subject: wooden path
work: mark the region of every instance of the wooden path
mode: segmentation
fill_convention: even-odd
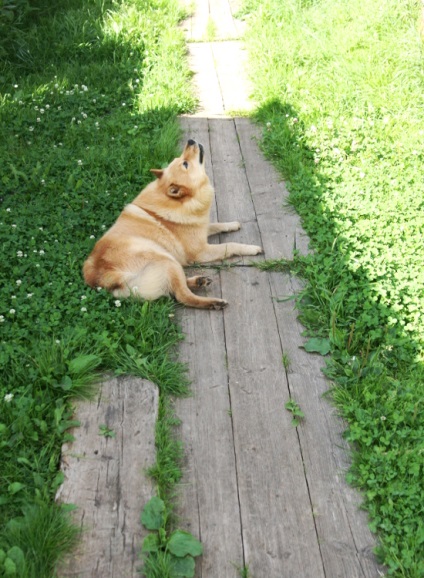
[[[249,566],[251,578],[374,578],[382,574],[372,553],[375,542],[368,528],[365,514],[358,509],[360,498],[344,481],[348,464],[348,449],[341,435],[345,427],[323,395],[329,387],[321,372],[323,359],[302,350],[302,328],[297,320],[293,302],[284,300],[299,290],[299,282],[289,275],[262,272],[250,265],[253,259],[292,258],[294,248],[305,254],[308,244],[297,215],[283,208],[287,195],[284,184],[257,148],[258,130],[247,118],[227,118],[226,113],[253,107],[247,95],[248,82],[242,74],[245,57],[235,37],[240,26],[233,19],[234,3],[227,0],[198,0],[198,10],[186,26],[191,60],[200,101],[198,114],[180,119],[185,139],[194,138],[205,146],[208,173],[216,191],[213,219],[221,221],[240,220],[241,231],[220,236],[222,241],[229,240],[263,245],[265,255],[231,262],[231,267],[217,269],[211,286],[203,291],[224,297],[230,304],[221,313],[184,309],[180,316],[186,338],[181,349],[182,360],[189,366],[193,397],[176,402],[177,415],[181,418],[181,435],[186,452],[185,475],[180,494],[180,515],[187,528],[203,541],[204,554],[197,564],[197,578],[235,578],[240,575],[235,567]],[[233,36],[230,41],[200,42],[205,36],[201,28],[212,18],[218,27],[218,38]],[[306,417],[296,429],[284,404],[291,399],[298,403]],[[286,369],[283,364],[283,355],[290,361]]]
[[[343,480],[348,463],[348,449],[341,436],[344,426],[329,403],[322,396],[329,386],[321,375],[322,357],[307,354],[301,347],[303,340],[292,301],[283,300],[299,289],[299,282],[289,275],[260,272],[250,261],[293,256],[294,247],[305,254],[309,243],[296,216],[283,208],[288,191],[257,148],[258,131],[246,118],[228,117],[227,113],[252,108],[247,79],[241,74],[246,59],[237,39],[242,25],[232,17],[237,9],[236,0],[197,0],[197,11],[185,24],[200,103],[197,115],[181,118],[184,140],[192,137],[204,144],[208,172],[217,192],[213,220],[242,222],[242,230],[220,237],[263,246],[266,254],[237,261],[208,273],[215,281],[206,291],[230,301],[224,312],[180,309],[180,318],[186,338],[181,347],[181,357],[188,365],[194,396],[176,402],[176,412],[181,419],[180,434],[185,450],[185,476],[180,488],[179,512],[182,524],[202,541],[205,553],[196,563],[196,578],[239,578],[237,567],[249,566],[249,578],[376,578],[382,575],[372,553],[374,544],[364,513],[359,510],[360,498]],[[75,441],[63,448],[62,467],[66,478],[57,499],[79,506],[74,516],[84,531],[82,543],[57,572],[60,578],[134,578],[139,575],[139,555],[144,532],[139,519],[142,508],[155,491],[144,470],[155,461],[154,434],[158,403],[157,387],[143,379],[121,378],[104,381],[95,401],[78,405],[76,416],[82,426],[74,431]],[[306,415],[299,428],[293,427],[285,403],[292,398]],[[196,42],[205,39],[214,21],[216,42]],[[283,365],[283,354],[290,365]]]

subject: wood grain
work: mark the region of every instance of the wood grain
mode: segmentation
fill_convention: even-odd
[[[136,570],[141,564],[139,555],[143,538],[146,533],[140,523],[140,514],[145,504],[154,494],[153,484],[144,472],[155,462],[154,436],[158,405],[158,391],[155,385],[147,381],[134,378],[119,378],[103,382],[95,401],[78,403],[75,416],[82,424],[73,430],[75,440],[62,448],[62,470],[66,478],[58,493],[57,498],[61,502],[75,504],[74,520],[83,529],[82,539],[76,551],[65,560],[58,573],[59,578],[134,578],[140,574]],[[114,437],[100,436],[100,428],[103,424],[114,433]]]

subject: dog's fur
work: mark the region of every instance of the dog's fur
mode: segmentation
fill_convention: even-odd
[[[182,267],[194,263],[205,263],[237,255],[255,255],[262,252],[261,247],[236,243],[208,244],[207,235],[239,230],[239,222],[209,224],[209,215],[214,192],[205,171],[203,159],[203,146],[190,139],[181,156],[175,160],[164,170],[152,170],[156,177],[123,211],[115,223],[96,244],[84,265],[83,272],[86,283],[92,287],[104,287],[117,297],[137,296],[147,300],[153,300],[165,295],[172,295],[179,301],[187,306],[210,309],[221,309],[227,305],[227,301],[217,298],[197,296],[190,289],[207,285],[212,281],[208,278],[201,276],[186,278]]]

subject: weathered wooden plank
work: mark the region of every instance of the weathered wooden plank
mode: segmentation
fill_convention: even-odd
[[[301,375],[291,373],[289,377],[290,390],[293,397],[299,404],[305,415],[305,419],[298,429],[307,479],[310,491],[315,519],[326,575],[337,578],[376,578],[379,568],[372,550],[376,545],[375,540],[367,526],[366,513],[359,510],[360,500],[357,492],[347,486],[345,475],[348,465],[348,446],[341,437],[344,427],[342,420],[337,417],[335,409],[323,395],[328,389],[328,383],[317,375]]]
[[[146,533],[140,523],[140,514],[144,505],[154,494],[152,481],[145,475],[145,470],[155,462],[155,442],[154,438],[158,404],[158,391],[155,385],[147,381],[129,377],[109,380],[103,384],[95,401],[78,403],[75,417],[81,422],[81,426],[73,431],[75,438],[74,442],[64,445],[62,452],[62,469],[66,478],[58,492],[57,499],[62,502],[76,504],[78,508],[74,513],[74,520],[83,528],[83,537],[76,551],[65,560],[57,575],[63,578],[77,577],[104,578],[134,578],[139,575],[137,569],[141,564],[139,556],[143,537]],[[99,427],[104,424],[116,437],[102,436]]]
[[[236,574],[232,563],[242,565],[243,558],[235,460],[226,362],[225,340],[222,313],[193,310],[183,310],[182,325],[186,338],[180,348],[180,358],[189,364],[193,396],[187,399],[176,400],[176,413],[181,419],[181,437],[184,445],[186,460],[180,495],[181,522],[203,542],[204,553],[197,563],[197,576],[205,578],[234,578]],[[214,282],[209,291],[215,295],[219,295],[219,286]]]
[[[241,230],[220,236],[223,241],[232,241],[258,245],[262,244],[256,221],[256,216],[244,168],[233,119],[209,119],[212,162],[219,221],[232,221],[237,220],[242,224]],[[261,255],[244,258],[247,262],[262,259]]]
[[[218,77],[224,105],[225,112],[228,114],[233,114],[237,111],[249,111],[254,108],[254,104],[253,100],[249,98],[253,91],[251,84],[246,71],[247,67],[247,54],[239,42],[234,41],[213,42],[212,47],[216,69]]]
[[[193,116],[219,116],[224,114],[224,106],[213,55],[211,44],[206,42],[197,44],[192,43],[188,45],[189,55],[189,65],[195,76],[193,82],[196,94],[199,100],[198,110]]]
[[[260,135],[258,128],[247,119],[235,119],[236,128],[243,160],[260,231],[265,252],[265,259],[276,259],[281,258],[292,259],[294,250],[299,242],[302,230],[299,216],[290,208],[284,205],[288,197],[288,191],[272,165],[263,158],[256,141]]]
[[[289,386],[292,397],[300,406],[305,415],[305,420],[298,429],[305,468],[326,575],[334,577],[370,578],[378,575],[378,565],[372,551],[376,544],[372,535],[367,526],[365,513],[358,510],[359,498],[358,493],[348,486],[344,478],[348,465],[348,447],[341,435],[345,426],[328,400],[322,397],[329,387],[320,370],[324,365],[324,358],[315,354],[309,354],[301,347],[305,340],[301,336],[302,326],[297,319],[293,301],[278,302],[277,299],[299,288],[299,283],[286,275],[274,273],[270,275],[272,292],[275,299],[275,308],[282,348],[289,361],[287,372]]]
[[[230,39],[234,39],[238,37],[238,30],[228,0],[215,0],[210,3],[210,21],[214,23],[215,27],[215,39],[222,39],[226,40]]]
[[[290,397],[282,360],[282,354],[267,274],[252,268],[245,267],[221,272],[222,290],[231,305],[224,311],[224,316],[232,415],[234,434],[245,559],[253,575],[274,578],[297,576],[318,578],[324,576],[322,564],[296,430],[291,426],[291,416],[283,407]]]
[[[196,0],[196,4],[195,11],[181,24],[185,32],[187,40],[192,41],[198,41],[205,40],[210,11],[209,6],[209,0]],[[192,4],[189,0],[184,0],[184,3],[189,11],[193,9]]]

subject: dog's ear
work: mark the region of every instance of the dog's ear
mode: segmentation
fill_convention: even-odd
[[[169,197],[178,199],[183,197],[186,196],[187,192],[184,187],[175,184],[171,184],[167,190],[167,194]]]
[[[163,175],[164,171],[161,169],[150,169],[151,174],[152,172],[159,180]]]

